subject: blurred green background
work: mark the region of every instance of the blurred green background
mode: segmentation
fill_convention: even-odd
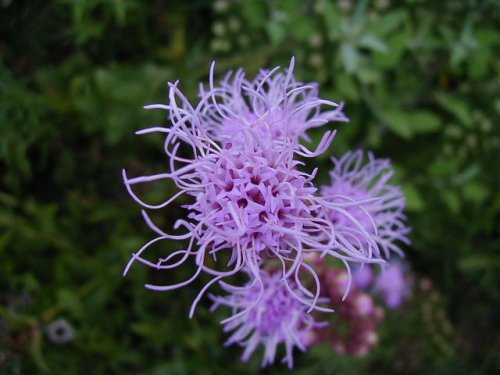
[[[297,57],[296,78],[321,83],[321,97],[343,102],[351,123],[329,125],[340,130],[329,152],[316,161],[320,168],[319,184],[328,182],[329,157],[359,147],[372,150],[380,157],[391,157],[407,196],[413,245],[406,250],[415,278],[414,298],[401,310],[388,313],[380,329],[380,344],[365,358],[335,356],[327,345],[320,345],[305,354],[297,353],[294,374],[500,374],[500,219],[500,136],[497,124],[500,117],[500,3],[496,0],[403,1],[201,0],[186,1],[90,0],[54,0],[40,1],[0,0],[0,374],[211,374],[260,373],[259,355],[246,365],[239,362],[240,348],[222,348],[225,337],[218,323],[225,315],[208,313],[209,300],[205,297],[193,320],[187,318],[189,306],[205,279],[188,288],[163,294],[145,290],[142,284],[163,278],[180,278],[190,273],[185,268],[165,277],[135,266],[125,280],[121,275],[130,254],[154,236],[140,218],[139,209],[127,195],[119,175],[125,166],[131,176],[163,170],[162,138],[133,135],[134,130],[166,123],[165,113],[141,109],[144,104],[167,101],[167,81],[180,80],[183,91],[195,102],[198,82],[206,80],[211,61],[217,60],[216,74],[242,66],[251,78],[261,67],[287,66],[291,56]],[[62,319],[72,327],[74,337],[60,343],[50,337],[50,325]],[[158,220],[167,229],[183,210],[172,205]],[[151,202],[175,190],[171,185],[143,192]],[[280,363],[261,372],[282,375],[290,371]],[[172,242],[157,250],[165,253],[179,245]],[[319,140],[322,130],[312,135]]]

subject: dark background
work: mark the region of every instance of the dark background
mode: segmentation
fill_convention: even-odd
[[[340,130],[330,150],[315,162],[320,168],[319,183],[328,183],[329,157],[360,146],[392,160],[408,199],[407,210],[413,245],[406,250],[415,281],[414,296],[400,311],[388,312],[379,332],[380,342],[367,358],[335,356],[327,345],[316,346],[305,354],[297,353],[294,372],[301,374],[490,374],[500,371],[499,277],[500,139],[497,122],[500,117],[499,76],[500,6],[497,0],[431,1],[311,1],[289,0],[268,1],[220,0],[216,1],[60,0],[36,1],[0,0],[0,374],[216,374],[259,373],[259,354],[247,365],[238,361],[241,348],[223,348],[224,336],[218,323],[224,315],[208,313],[209,300],[204,299],[192,321],[187,316],[191,301],[205,280],[175,292],[159,293],[144,290],[143,284],[163,277],[136,266],[125,280],[121,275],[130,254],[154,236],[140,219],[139,209],[127,195],[119,175],[124,166],[132,176],[161,170],[166,161],[162,153],[162,140],[153,136],[136,137],[133,131],[166,121],[164,113],[143,110],[142,105],[167,101],[167,81],[181,80],[181,89],[195,102],[198,82],[206,80],[211,61],[217,60],[217,74],[242,65],[251,77],[262,67],[287,66],[291,56],[297,58],[296,78],[321,83],[321,97],[343,102],[351,123],[329,125]],[[48,326],[59,318],[73,326],[74,339],[57,344],[48,335]],[[184,211],[172,205],[159,220],[167,229]],[[155,188],[144,193],[148,200],[159,200],[166,192]],[[278,363],[264,372],[274,374],[290,372]],[[185,268],[165,277],[181,278],[191,270]],[[177,245],[168,244],[159,250],[167,252]],[[316,142],[323,131],[312,134]]]

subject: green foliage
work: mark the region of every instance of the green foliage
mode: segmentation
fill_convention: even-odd
[[[164,114],[143,110],[142,105],[166,101],[167,82],[180,79],[182,89],[195,101],[198,82],[206,80],[208,68],[215,55],[218,73],[243,65],[251,76],[261,67],[286,66],[292,54],[297,57],[297,76],[302,81],[320,81],[322,97],[345,102],[350,124],[337,125],[340,131],[327,157],[359,146],[393,160],[399,181],[406,192],[413,245],[406,250],[415,273],[415,289],[424,280],[433,280],[434,292],[420,291],[404,310],[388,314],[381,333],[381,342],[372,354],[363,359],[335,356],[327,345],[315,347],[306,355],[297,354],[297,374],[364,373],[489,374],[500,371],[497,352],[500,250],[500,159],[499,40],[500,7],[497,1],[363,1],[241,0],[145,2],[134,0],[114,0],[22,2],[0,1],[0,293],[0,374],[103,374],[134,373],[147,375],[259,373],[258,357],[245,364],[238,362],[239,348],[223,348],[224,335],[218,324],[224,314],[208,314],[206,299],[193,320],[187,318],[188,309],[203,281],[181,291],[154,294],[142,285],[160,276],[136,266],[125,280],[121,275],[130,255],[152,237],[122,185],[120,171],[124,166],[135,175],[164,167],[161,138],[132,135],[137,129],[165,122]],[[76,330],[76,339],[63,345],[50,341],[46,327],[57,318],[66,319]],[[158,222],[167,229],[183,211],[174,207]],[[328,181],[329,157],[319,159],[320,183]],[[176,188],[168,185],[143,194],[152,201]],[[189,275],[189,269],[162,276],[179,280]],[[174,241],[156,250],[164,253],[179,247]],[[265,373],[289,373],[278,364]],[[321,132],[312,132],[313,142],[319,142]]]

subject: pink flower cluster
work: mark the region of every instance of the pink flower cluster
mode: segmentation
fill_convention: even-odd
[[[336,312],[330,320],[332,324],[325,328],[315,329],[317,342],[323,341],[329,343],[337,354],[342,355],[364,356],[368,354],[372,348],[378,341],[378,335],[377,330],[384,317],[384,312],[383,308],[377,305],[372,295],[361,290],[355,285],[352,286],[349,296],[346,300],[342,300],[343,292],[347,286],[348,280],[348,276],[345,270],[340,269],[323,265],[322,270],[321,279],[322,283],[325,287],[323,291],[324,295],[337,307]]]

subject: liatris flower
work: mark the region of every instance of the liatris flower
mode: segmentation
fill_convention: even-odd
[[[230,84],[227,76],[219,88],[213,85],[213,64],[210,74],[210,90],[201,92],[202,97],[195,109],[177,88],[177,82],[169,85],[169,103],[147,106],[167,110],[172,127],[155,127],[139,131],[138,134],[156,132],[165,133],[164,149],[168,159],[167,172],[149,176],[130,178],[123,172],[124,182],[131,196],[145,208],[156,210],[165,208],[183,193],[193,197],[194,202],[185,206],[188,212],[187,219],[178,219],[174,225],[175,229],[184,228],[185,234],[169,234],[156,226],[145,210],[143,215],[148,225],[158,236],[134,254],[126,268],[126,274],[134,260],[160,270],[172,269],[192,258],[197,267],[194,275],[184,282],[166,286],[146,285],[150,289],[162,291],[175,289],[190,284],[202,271],[214,277],[202,290],[191,306],[190,317],[202,295],[211,285],[246,269],[256,278],[260,278],[260,267],[267,258],[279,259],[284,271],[283,282],[288,285],[291,279],[297,279],[304,255],[315,252],[323,256],[331,255],[347,262],[376,262],[377,246],[362,223],[353,218],[348,233],[362,239],[363,246],[353,246],[348,238],[340,235],[325,213],[335,212],[349,216],[348,209],[364,203],[351,200],[341,202],[329,201],[317,196],[312,180],[316,172],[308,174],[297,169],[302,164],[295,160],[296,156],[312,157],[325,151],[335,135],[327,131],[317,149],[312,152],[299,143],[299,138],[306,137],[305,131],[312,127],[319,126],[330,120],[345,120],[339,109],[322,113],[319,106],[337,104],[316,98],[316,85],[302,85],[292,80],[293,61],[286,75],[274,75],[276,69],[261,73],[255,81],[247,82],[240,70]],[[131,189],[134,184],[171,179],[181,191],[158,205],[150,205],[139,198]],[[152,244],[163,240],[188,240],[187,247],[155,261],[146,260],[144,253]],[[303,267],[315,278],[316,290],[297,298],[315,310],[319,294],[319,283],[312,267]],[[193,152],[191,158],[180,154],[181,144],[189,146]],[[220,264],[225,257],[221,255],[228,255],[229,262]]]
[[[333,202],[367,201],[373,197],[372,201],[362,205],[354,205],[345,209],[348,214],[336,211],[332,211],[329,216],[336,229],[340,232],[356,247],[362,247],[365,239],[352,232],[355,223],[361,223],[366,230],[383,250],[385,257],[390,257],[391,251],[403,256],[402,251],[399,246],[398,241],[408,244],[409,240],[407,236],[410,230],[404,223],[406,218],[403,212],[405,205],[405,199],[403,191],[397,186],[390,185],[388,181],[393,175],[389,160],[375,159],[372,153],[368,153],[368,163],[363,163],[363,152],[359,150],[354,152],[349,152],[339,159],[332,159],[335,165],[330,174],[332,179],[331,185],[323,187],[322,194]]]
[[[289,368],[293,368],[293,348],[297,346],[301,351],[305,351],[314,338],[314,329],[319,329],[327,324],[315,322],[311,315],[307,313],[308,307],[296,299],[295,295],[304,293],[296,284],[292,283],[287,287],[283,280],[283,274],[279,272],[271,273],[261,270],[259,283],[256,279],[251,280],[244,288],[237,288],[222,284],[224,289],[230,294],[224,297],[218,296],[211,296],[214,302],[212,311],[221,306],[229,306],[232,310],[233,316],[223,321],[225,332],[233,332],[225,345],[238,344],[245,347],[242,357],[242,361],[247,361],[259,345],[264,345],[264,356],[262,362],[262,367],[274,363],[278,346],[284,343],[286,354],[282,361],[287,364]]]

